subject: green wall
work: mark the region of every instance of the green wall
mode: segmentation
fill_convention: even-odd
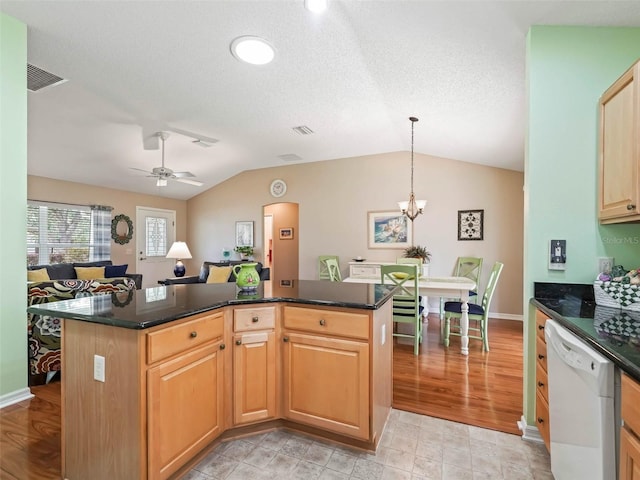
[[[26,307],[26,211],[27,189],[27,100],[26,77],[27,53],[27,30],[25,25],[0,12],[0,221],[2,225],[0,229],[0,290],[0,399],[27,388],[27,344]]]
[[[568,27],[540,27],[531,27],[527,38],[528,114],[529,123],[525,159],[525,186],[524,305],[523,312],[529,313],[525,328],[524,411],[528,426],[533,424],[535,391],[535,345],[534,318],[528,304],[533,294],[533,282],[591,283],[597,274],[596,257],[614,255],[616,263],[631,268],[640,267],[640,224],[628,225],[599,226],[597,219],[598,101],[601,94],[629,67],[640,57],[640,28]],[[565,271],[548,271],[548,246],[551,239],[567,239],[567,265]]]

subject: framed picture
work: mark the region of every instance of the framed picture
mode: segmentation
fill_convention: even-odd
[[[368,248],[391,249],[404,249],[411,245],[412,238],[412,223],[405,215],[398,211],[370,211],[368,214]]]
[[[247,246],[254,247],[254,221],[237,221],[236,224],[236,246]]]
[[[288,280],[280,280],[280,287],[292,288],[293,286],[293,282],[294,281],[286,279]]]
[[[293,230],[292,226],[287,228],[283,228],[279,229],[279,239],[285,240],[289,240],[293,239]]]
[[[483,226],[484,210],[462,210],[458,212],[458,240],[483,240]]]

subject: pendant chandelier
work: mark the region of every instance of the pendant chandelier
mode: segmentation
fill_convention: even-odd
[[[397,202],[402,213],[408,217],[412,222],[419,214],[423,213],[423,210],[426,204],[426,200],[416,200],[414,193],[414,184],[413,180],[414,176],[414,125],[419,119],[415,117],[409,117],[411,124],[411,192],[408,201]]]

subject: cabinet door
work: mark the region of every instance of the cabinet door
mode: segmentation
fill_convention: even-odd
[[[620,480],[640,480],[640,443],[636,437],[630,432],[626,428],[622,428],[620,434]]]
[[[237,425],[276,417],[276,354],[275,333],[271,331],[238,335],[234,336],[234,362],[233,366],[234,374],[234,421]]]
[[[637,138],[640,118],[640,79],[638,75],[640,71],[639,63],[621,76],[602,96],[600,102],[600,157],[599,180],[599,220],[604,223],[610,223],[634,220],[640,213],[639,191],[640,143]]]
[[[368,439],[370,431],[369,420],[369,343],[292,333],[285,333],[283,338],[284,342],[284,416],[292,420],[342,434],[362,439]]]
[[[221,433],[221,423],[223,419],[223,363],[224,353],[221,341],[188,352],[172,360],[160,364],[148,370],[147,381],[149,476],[150,480],[167,478]]]

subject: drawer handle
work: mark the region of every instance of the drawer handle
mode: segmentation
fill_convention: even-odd
[[[320,319],[319,323],[321,326],[325,326],[326,322],[324,319]]]
[[[636,207],[636,205],[632,204],[628,204],[626,208],[628,209],[626,210],[634,210]]]
[[[197,331],[193,331],[190,333],[190,337],[192,338],[196,338],[197,336]]]
[[[220,345],[220,350],[224,350],[226,349],[226,345],[224,343]]]
[[[544,385],[544,383],[540,381],[538,381],[537,384],[539,387],[543,387]]]
[[[254,316],[253,318],[252,316],[252,321],[253,323],[257,323],[259,321],[259,317],[258,316]]]
[[[540,330],[544,330],[544,325],[538,325],[538,329]]]
[[[289,342],[289,337],[285,337],[287,336],[283,337],[283,341],[285,342]]]
[[[538,358],[541,360],[545,358],[545,356],[541,354],[538,354]]]
[[[236,340],[235,344],[239,346],[240,345],[242,345],[242,341],[239,339],[240,340]]]
[[[537,420],[537,422],[541,424],[544,423],[544,419],[542,417],[538,417]]]

